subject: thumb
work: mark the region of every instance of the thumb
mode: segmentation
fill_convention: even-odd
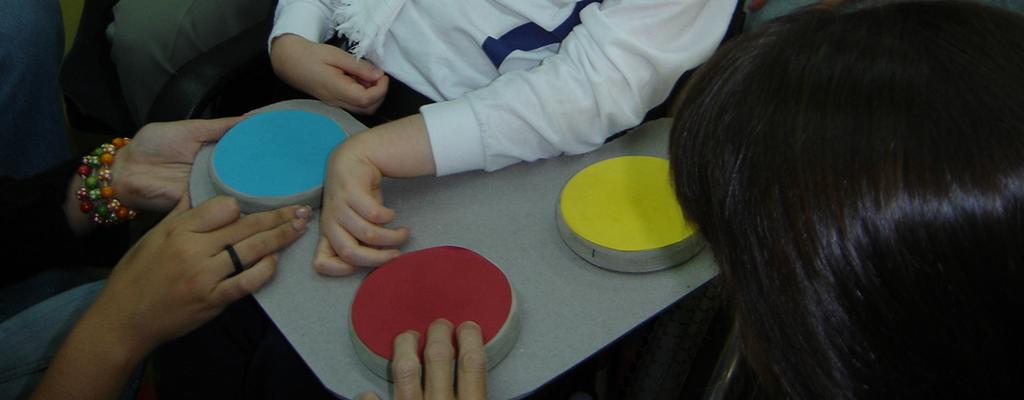
[[[358,59],[354,56],[339,49],[337,52],[332,54],[326,61],[331,65],[339,69],[363,82],[374,83],[384,76],[384,71],[369,62],[365,60]]]
[[[189,191],[185,190],[187,191],[183,192],[177,203],[174,207],[165,218],[169,218],[180,214],[190,209],[191,207],[191,201]]]
[[[192,141],[197,142],[211,142],[219,140],[227,131],[241,121],[247,117],[245,116],[232,117],[206,120],[195,120],[191,121],[193,125],[190,134]]]

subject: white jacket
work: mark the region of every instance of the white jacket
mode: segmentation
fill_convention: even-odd
[[[438,175],[478,169],[495,170],[520,161],[587,152],[599,147],[608,136],[639,124],[647,111],[665,100],[679,76],[708,59],[723,38],[736,3],[730,0],[512,0],[280,0],[271,39],[285,33],[293,33],[320,43],[339,32],[360,43],[354,52],[438,103],[422,107]]]

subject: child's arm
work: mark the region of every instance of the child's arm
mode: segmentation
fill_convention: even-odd
[[[425,106],[420,109],[428,128],[438,176],[479,169],[493,171],[518,162],[589,152],[601,146],[610,135],[638,125],[649,110],[666,100],[681,75],[706,60],[718,46],[728,27],[736,2],[713,0],[664,1],[658,0],[606,0],[588,5],[579,12],[580,21],[560,43],[557,54],[550,55],[535,67],[506,72],[488,85],[451,100]]]
[[[471,170],[496,170],[520,161],[587,152],[600,146],[608,135],[637,125],[649,109],[665,99],[681,73],[698,65],[714,51],[725,32],[735,6],[718,0],[667,2],[649,0],[607,1],[600,6],[592,5],[580,12],[582,21],[562,43],[559,52],[532,69],[506,73],[487,86],[456,99],[422,107],[420,115],[369,131],[357,140],[345,143],[333,156],[327,178],[321,229],[322,238],[314,264],[320,273],[332,275],[350,274],[355,266],[378,265],[399,254],[392,248],[406,239],[408,230],[382,228],[394,218],[394,211],[383,207],[379,185],[381,176],[445,175]]]
[[[391,248],[399,245],[409,237],[409,228],[390,229],[382,226],[393,221],[395,212],[383,206],[383,194],[380,187],[381,177],[411,177],[435,174],[434,160],[422,116],[415,115],[382,125],[351,137],[335,150],[329,159],[320,224],[321,235],[314,261],[314,268],[321,274],[335,276],[352,274],[357,266],[371,266],[383,263],[398,255],[398,250]]]

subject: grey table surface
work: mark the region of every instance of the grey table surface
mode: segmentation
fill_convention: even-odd
[[[398,212],[393,226],[409,226],[413,237],[400,249],[407,251],[442,245],[456,245],[471,249],[490,259],[504,271],[520,298],[521,332],[518,341],[506,359],[491,370],[488,379],[488,396],[495,399],[524,397],[619,338],[713,277],[718,272],[709,251],[703,251],[682,266],[652,273],[628,274],[599,269],[575,255],[559,237],[555,215],[558,196],[563,185],[579,170],[598,161],[624,155],[650,155],[666,157],[670,119],[650,121],[591,153],[515,165],[493,173],[474,172],[442,177],[386,180],[382,185],[386,204]],[[349,306],[368,268],[347,277],[335,278],[319,276],[310,265],[317,240],[317,211],[305,235],[282,253],[276,277],[254,296],[324,385],[339,396],[352,398],[369,389],[387,397],[391,393],[387,382],[367,370],[357,358],[349,338]],[[307,100],[278,103],[256,111],[299,109],[321,113],[334,119],[351,135],[366,128],[342,110]],[[201,149],[189,183],[194,206],[215,195],[207,174],[212,144]]]

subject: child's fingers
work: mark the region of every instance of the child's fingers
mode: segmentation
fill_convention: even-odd
[[[393,221],[395,214],[394,210],[386,207],[378,200],[382,195],[377,195],[365,190],[349,190],[346,194],[346,203],[359,215],[371,223],[379,225],[387,224]]]
[[[382,91],[380,85],[367,88],[340,70],[335,69],[331,75],[327,88],[334,101],[340,103],[361,108],[369,108],[375,105],[383,98],[386,93],[386,85]]]
[[[386,95],[388,90],[389,84],[389,78],[385,76],[375,82],[370,86],[364,86],[366,91],[366,95],[375,103],[380,102]]]
[[[343,212],[341,219],[342,224],[346,230],[362,243],[373,246],[393,247],[401,244],[405,242],[410,234],[408,228],[390,229],[374,224],[368,222],[354,211],[350,209],[346,208]]]
[[[330,242],[325,236],[321,235],[317,247],[316,253],[314,258],[313,267],[319,274],[327,276],[346,276],[355,272],[355,266],[345,262],[338,257],[331,246]]]
[[[340,101],[336,101],[328,104],[338,107],[342,108],[351,113],[360,114],[366,115],[371,114],[375,111],[375,107],[359,107]]]
[[[358,77],[358,79],[369,82],[375,82],[384,76],[384,71],[367,61],[358,59],[352,55],[339,49],[332,48],[325,52],[325,61],[329,64],[344,71],[348,74]]]
[[[321,234],[327,237],[334,252],[346,263],[356,266],[376,266],[388,261],[400,254],[397,250],[391,249],[376,249],[360,245],[356,239],[341,225],[341,221],[335,220],[328,217],[321,224]]]

